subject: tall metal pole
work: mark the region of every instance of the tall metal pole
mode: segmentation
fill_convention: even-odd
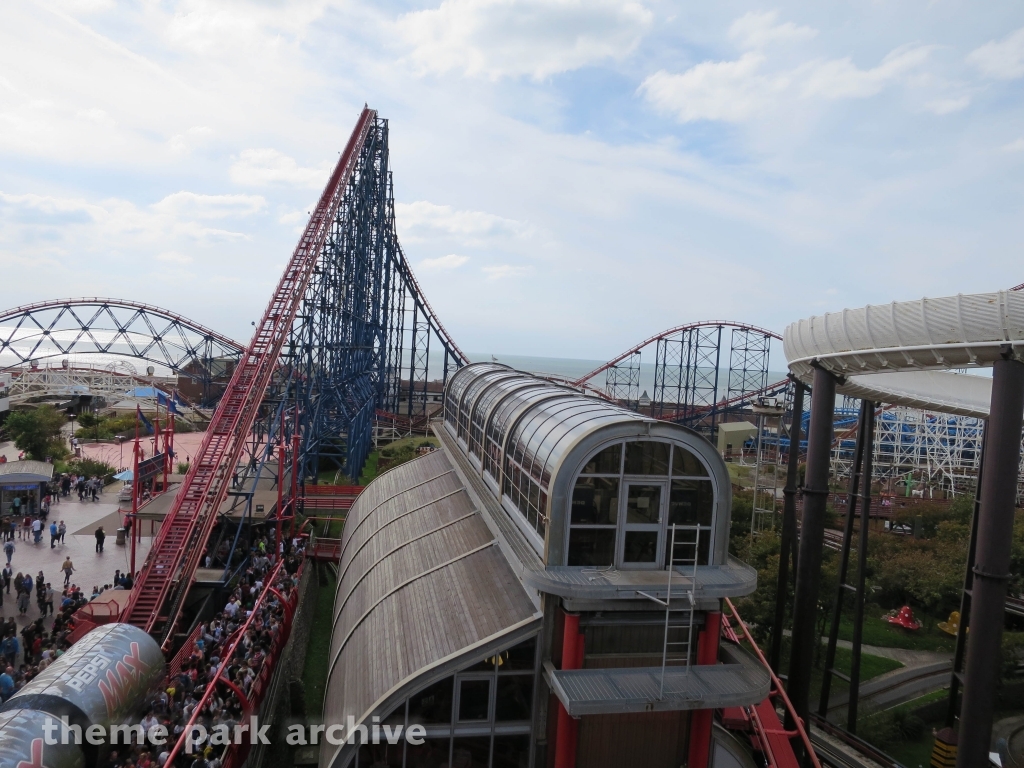
[[[799,461],[799,450],[805,385],[794,378],[793,420],[791,425],[786,484],[784,490],[784,501],[779,566],[776,593],[775,616],[770,648],[769,663],[777,675],[780,670],[780,659],[786,606],[789,602],[790,559],[796,552],[796,501]],[[792,570],[797,570],[795,561]]]
[[[854,458],[848,486],[846,514],[837,585],[820,692],[818,715],[822,717],[827,715],[831,684],[833,676],[841,675],[834,667],[836,650],[845,594],[848,588],[847,579],[854,524],[862,475],[863,458],[870,439],[867,434],[868,424],[868,414],[873,414],[872,402],[864,400],[861,404],[859,416]]]
[[[1009,357],[1009,352],[1005,358],[996,362],[994,368],[985,460],[986,466],[982,479],[977,545],[970,615],[970,641],[968,646],[956,768],[970,768],[988,764],[996,686],[999,680],[1000,647],[1004,621],[1004,607],[1009,570],[1024,407],[1024,363]]]
[[[848,704],[848,730],[855,734],[858,711],[861,652],[862,648],[867,556],[870,514],[874,437],[875,409],[873,403],[865,403],[869,406],[866,415],[864,462],[861,493],[861,523],[858,550],[858,567],[854,607],[853,642]]]
[[[277,501],[276,516],[277,520],[276,527],[275,553],[274,558],[275,563],[279,560],[282,549],[282,543],[281,539],[282,533],[283,497],[283,492],[285,452],[285,446],[283,440],[278,447],[278,454]]]
[[[802,491],[804,500],[800,536],[790,662],[787,692],[798,717],[808,723],[812,660],[820,642],[816,627],[826,505],[828,494],[829,462],[832,439],[837,378],[821,367],[815,369],[813,380],[805,483]]]
[[[971,598],[972,591],[980,505],[982,480],[984,475],[988,429],[986,420],[983,430],[971,519],[971,530],[963,586],[961,590],[960,617],[952,668],[945,725],[950,728],[954,726],[958,712],[958,701],[967,642],[967,630],[969,625]]]

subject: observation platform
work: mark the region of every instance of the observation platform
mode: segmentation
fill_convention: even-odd
[[[748,653],[737,647],[722,646],[722,655],[728,659],[728,663],[712,665],[692,665],[688,667],[670,667],[665,670],[663,695],[661,688],[662,667],[556,670],[549,665],[545,667],[545,677],[554,693],[572,717],[600,714],[631,713],[721,708],[746,705],[753,700],[761,701],[768,696],[771,684],[770,673]]]

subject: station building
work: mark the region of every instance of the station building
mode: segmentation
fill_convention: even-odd
[[[629,764],[658,768],[750,765],[749,756],[712,722],[713,709],[762,702],[769,692],[769,674],[750,654],[720,639],[722,599],[751,593],[756,585],[756,571],[727,554],[732,490],[726,466],[713,445],[690,429],[655,420],[496,363],[466,365],[452,376],[445,391],[443,420],[433,424],[443,449],[387,471],[367,487],[352,507],[343,536],[325,705],[326,723],[424,725],[428,736],[423,744],[322,746],[320,768],[388,766],[415,768],[599,768]]]

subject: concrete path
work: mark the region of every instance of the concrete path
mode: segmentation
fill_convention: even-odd
[[[49,520],[64,520],[68,531],[63,544],[50,549],[48,529],[40,543],[16,538],[12,566],[15,575],[20,571],[35,576],[41,569],[59,596],[64,584],[64,577],[60,569],[65,557],[70,556],[75,567],[71,582],[78,585],[87,595],[91,594],[92,587],[112,583],[116,569],[128,571],[130,547],[116,545],[116,526],[109,527],[111,520],[116,520],[118,483],[107,487],[99,502],[79,502],[76,496],[70,496],[52,507]],[[33,599],[27,616],[18,616],[13,588],[10,595],[4,594],[4,603],[0,612],[4,617],[15,616],[19,628],[39,617],[38,609]],[[151,539],[144,535],[136,553],[136,569],[141,568],[151,545]],[[95,551],[94,528],[103,523],[106,537],[102,554]],[[0,550],[0,565],[7,560]]]

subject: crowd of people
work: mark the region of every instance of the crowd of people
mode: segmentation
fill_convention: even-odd
[[[248,703],[240,700],[235,690],[241,691],[248,700],[261,674],[269,672],[268,660],[280,649],[286,618],[284,604],[272,592],[264,602],[257,604],[274,566],[267,552],[273,550],[272,538],[260,537],[253,545],[249,562],[223,607],[207,622],[201,624],[187,658],[182,661],[180,670],[171,670],[166,687],[152,696],[140,723],[147,734],[153,726],[162,725],[169,734],[165,745],[155,746],[148,739],[111,753],[105,768],[160,768],[202,704],[195,721],[210,733],[218,726],[227,726],[232,734],[236,723],[242,723],[248,712]],[[293,600],[293,593],[297,588],[297,574],[303,553],[304,539],[296,538],[283,545],[284,568],[279,571],[273,587],[286,600]],[[187,756],[189,768],[221,768],[224,747],[201,743]],[[230,680],[235,687],[214,683],[223,664],[220,680]],[[236,641],[235,651],[226,662],[224,656]],[[215,686],[209,697],[203,700],[211,684]]]
[[[297,587],[297,576],[304,552],[304,538],[287,539],[276,549],[285,562],[274,583],[277,594],[269,593],[266,601],[259,602],[275,564],[269,553],[275,551],[272,532],[255,540],[247,563],[225,604],[209,621],[201,624],[179,669],[171,670],[164,687],[154,694],[142,715],[141,724],[147,734],[153,726],[163,725],[169,734],[165,744],[159,746],[148,739],[111,751],[104,768],[160,768],[168,758],[171,751],[202,702],[196,721],[212,734],[218,725],[227,725],[230,731],[248,714],[248,702],[242,702],[236,691],[249,698],[262,673],[270,673],[269,661],[285,639],[286,610],[281,598],[290,602]],[[88,597],[75,583],[63,589],[55,610],[55,591],[41,571],[35,578],[26,574],[11,575],[9,565],[3,572],[0,600],[13,587],[19,599],[19,615],[24,598],[34,591],[40,616],[26,625],[19,634],[14,617],[0,623],[0,671],[0,701],[5,701],[68,650],[76,610],[109,589],[131,589],[133,577],[116,570],[113,583],[94,588]],[[221,768],[222,747],[199,743],[187,757],[191,768]],[[47,615],[55,616],[49,632],[44,625]],[[234,644],[236,650],[226,662],[224,656]],[[220,678],[234,685],[215,684],[220,669]],[[203,701],[209,686],[217,686]]]

